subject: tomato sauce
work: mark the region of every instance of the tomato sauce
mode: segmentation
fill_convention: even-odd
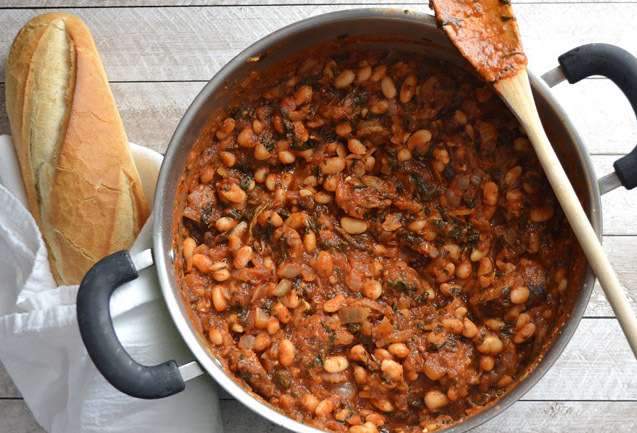
[[[269,77],[269,85],[242,89],[242,99],[219,119],[190,155],[180,186],[182,198],[176,211],[175,266],[184,301],[212,351],[238,382],[292,418],[328,431],[360,433],[431,431],[462,420],[498,400],[528,372],[557,331],[566,307],[567,286],[577,285],[579,252],[572,234],[520,125],[488,86],[454,65],[429,61],[417,55],[382,51],[307,56]]]
[[[465,58],[471,62],[481,76],[486,80],[491,82],[501,80],[513,76],[521,69],[526,67],[527,59],[521,46],[517,22],[510,5],[510,0],[431,0],[431,5],[434,10],[439,23]]]

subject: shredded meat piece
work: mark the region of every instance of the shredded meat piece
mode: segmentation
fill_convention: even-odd
[[[363,179],[352,177],[340,180],[337,186],[335,197],[337,205],[347,214],[355,218],[364,218],[367,211],[371,209],[383,209],[391,206],[392,189],[391,185],[381,179],[371,176],[365,176]]]
[[[274,393],[274,386],[270,378],[265,369],[259,361],[255,353],[251,350],[234,350],[230,352],[229,359],[231,367],[236,371],[238,375],[252,386],[256,390],[265,397],[271,397]]]

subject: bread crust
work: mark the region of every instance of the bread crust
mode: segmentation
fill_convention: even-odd
[[[95,262],[109,253],[130,247],[148,216],[148,208],[137,170],[132,159],[123,125],[95,44],[88,28],[77,16],[61,13],[52,13],[35,17],[21,29],[12,45],[6,67],[6,99],[8,116],[27,196],[28,206],[40,228],[49,249],[49,258],[54,276],[59,284],[77,284]]]

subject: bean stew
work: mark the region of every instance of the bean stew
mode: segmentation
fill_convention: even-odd
[[[432,431],[450,425],[494,403],[529,372],[559,329],[572,279],[579,279],[581,254],[523,130],[490,87],[459,67],[410,54],[374,50],[306,56],[272,76],[242,88],[240,103],[226,110],[190,154],[180,187],[183,197],[175,216],[175,268],[184,301],[211,350],[239,383],[293,419],[328,431],[358,433]]]

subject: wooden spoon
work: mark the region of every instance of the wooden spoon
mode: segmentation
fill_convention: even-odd
[[[621,325],[623,331],[636,358],[637,354],[637,318],[633,312],[617,276],[613,269],[543,128],[532,94],[526,68],[527,60],[521,45],[518,27],[509,0],[429,0],[438,21],[456,47],[484,79],[492,83],[496,90],[518,119],[526,132],[556,196],[585,255]]]

